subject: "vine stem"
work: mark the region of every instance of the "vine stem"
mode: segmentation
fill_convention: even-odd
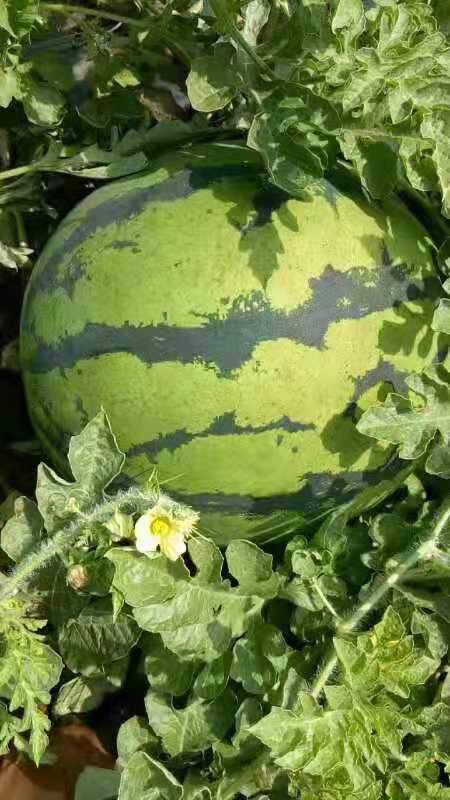
[[[407,572],[411,569],[422,559],[429,557],[433,552],[438,544],[441,535],[450,518],[450,500],[447,500],[439,516],[430,536],[405,557],[396,570],[385,578],[362,605],[357,608],[350,618],[340,623],[336,628],[337,635],[343,635],[353,632],[367,615],[372,611],[391,589],[404,578]],[[338,664],[338,659],[334,651],[325,663],[312,689],[312,698],[318,698],[330,679]]]
[[[0,180],[4,180],[13,178],[18,177],[27,173],[35,171],[34,165],[26,165],[6,170],[0,172]]]
[[[223,0],[210,0],[210,5],[217,18],[222,24],[228,34],[247,54],[263,74],[273,80],[277,80],[277,77],[271,68],[258,55],[252,47],[246,40],[237,27],[230,15],[227,7]]]
[[[65,552],[76,542],[88,525],[107,521],[119,506],[126,503],[133,503],[135,513],[142,513],[161,499],[169,499],[165,495],[152,491],[145,492],[132,486],[130,489],[119,493],[114,497],[95,506],[91,512],[81,514],[79,518],[57,532],[27,556],[24,560],[8,577],[0,592],[0,603],[14,596],[17,592],[32,576],[36,572],[57,556]],[[171,499],[171,503],[176,504]]]
[[[328,609],[334,618],[340,621],[341,619],[339,615],[334,607],[328,599],[322,590],[317,579],[314,578],[312,581],[312,585],[324,604]]]
[[[126,24],[138,28],[147,30],[149,26],[150,20],[141,20],[122,15],[112,12],[77,5],[61,3],[54,3],[40,2],[40,8],[50,13],[64,14],[68,15],[77,13]]]

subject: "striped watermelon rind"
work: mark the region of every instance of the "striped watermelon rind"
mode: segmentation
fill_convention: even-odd
[[[22,317],[21,350],[30,412],[36,429],[53,460],[61,467],[68,440],[104,405],[122,448],[128,452],[127,473],[131,480],[145,480],[155,465],[167,490],[200,509],[205,532],[223,542],[238,535],[264,542],[283,536],[316,519],[355,493],[399,469],[391,451],[359,434],[354,425],[360,411],[392,389],[402,392],[406,374],[421,369],[437,353],[437,340],[429,325],[440,286],[434,272],[432,253],[425,231],[395,197],[371,206],[360,194],[346,194],[324,181],[311,201],[295,200],[268,183],[257,154],[236,145],[205,145],[164,156],[150,172],[113,183],[94,192],[68,215],[43,252],[29,284]]]

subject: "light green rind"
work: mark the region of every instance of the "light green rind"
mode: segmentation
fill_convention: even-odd
[[[137,176],[99,189],[70,214],[44,252],[32,278],[22,323],[22,352],[30,410],[36,427],[53,456],[58,458],[69,435],[76,431],[104,405],[122,447],[129,452],[127,474],[144,480],[156,465],[160,479],[172,491],[207,508],[201,519],[206,530],[221,540],[244,535],[262,539],[293,530],[299,522],[316,518],[353,490],[355,484],[376,478],[390,453],[355,431],[354,416],[393,386],[401,388],[404,373],[421,369],[437,352],[436,338],[429,326],[435,303],[424,298],[423,279],[435,293],[431,252],[425,233],[409,212],[394,200],[372,207],[362,198],[343,195],[326,184],[310,202],[284,198],[266,186],[255,156],[242,148],[204,147],[163,160],[150,175]],[[157,360],[142,355],[142,335],[135,353],[116,344],[115,331],[142,331],[142,326],[159,326],[148,339],[162,338]],[[321,303],[336,310],[313,342],[298,340],[296,316],[314,309],[311,326],[321,313]],[[329,295],[347,274],[368,301],[355,318],[345,318],[345,306],[354,304],[354,297]],[[417,296],[395,307],[380,307],[380,273],[387,286],[419,287]],[[186,357],[186,348],[195,330],[206,350],[219,346],[217,358]],[[195,186],[203,169],[223,166],[231,163],[232,174]],[[262,334],[245,353],[246,324],[255,314]],[[111,345],[93,359],[89,351],[71,356],[87,340],[90,347],[107,340],[111,328]],[[159,190],[136,210],[133,202],[151,186]],[[180,355],[164,350],[169,330]],[[116,202],[117,219],[101,217]]]

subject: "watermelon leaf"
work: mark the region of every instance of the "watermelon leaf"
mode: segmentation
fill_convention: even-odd
[[[450,299],[442,298],[439,303],[435,311],[432,323],[433,330],[448,335],[450,334]],[[442,269],[448,273],[450,265],[449,252],[448,254],[450,242],[447,243],[441,248],[439,253]],[[447,295],[450,294],[450,280],[448,277],[443,284],[443,288]]]
[[[146,707],[151,727],[162,740],[164,750],[172,756],[200,752],[205,750],[215,742],[224,738],[228,730],[233,726],[236,709],[236,698],[231,690],[227,689],[218,697],[209,703],[199,699],[189,703],[184,709],[173,709],[166,699],[152,691],[146,697]]]
[[[1,534],[1,547],[14,562],[19,561],[34,547],[38,544],[41,539],[43,528],[43,520],[35,503],[29,500],[25,497],[20,497],[15,500],[14,507],[14,515],[6,523],[2,529]]]
[[[109,421],[103,410],[93,418],[79,435],[72,437],[69,448],[68,460],[76,482],[68,482],[60,477],[50,468],[44,464],[39,465],[36,494],[39,510],[45,521],[47,531],[51,532],[71,520],[78,511],[90,507],[103,496],[104,491],[121,471],[125,458],[124,454],[119,450],[116,440],[112,433]]]
[[[195,661],[183,660],[165,647],[159,635],[147,634],[144,640],[143,647],[145,655],[144,662],[144,669],[149,682],[153,689],[159,693],[177,697],[185,695],[192,685],[197,666]]]
[[[209,113],[225,107],[235,96],[237,89],[234,75],[230,66],[230,55],[229,48],[220,47],[216,49],[215,54],[210,56],[202,56],[196,59],[192,63],[190,72],[186,82],[189,98],[192,105],[196,110]]]
[[[195,578],[179,581],[175,595],[164,602],[157,602],[135,608],[134,613],[135,618],[141,628],[154,633],[159,633],[166,647],[183,658],[198,659],[209,662],[221,656],[230,646],[233,639],[243,635],[252,617],[259,612],[263,604],[262,599],[251,595],[241,594],[239,589],[232,589],[226,581],[206,585],[196,582]]]
[[[79,778],[76,789],[74,800],[113,800],[116,798],[120,783],[120,775],[118,771],[93,766],[89,766],[84,769]]]
[[[233,679],[242,684],[245,691],[250,694],[263,695],[268,691],[273,689],[287,666],[289,649],[281,633],[277,628],[257,620],[252,625],[246,636],[239,639],[235,644],[233,650],[233,659],[230,674]]]
[[[108,419],[103,409],[90,421],[78,436],[73,436],[70,441],[68,457],[70,466],[75,479],[78,483],[83,484],[92,495],[96,496],[105,489],[120,472],[125,460],[125,455],[119,449]]]
[[[2,620],[0,624],[0,634],[2,653],[0,668],[0,754],[6,754],[13,743],[19,750],[26,751],[36,763],[40,762],[48,746],[48,732],[50,728],[50,720],[44,708],[50,701],[50,692],[58,682],[64,665],[60,656],[45,643],[44,638],[38,631],[45,625],[45,621],[33,619],[30,602],[20,598],[2,603]]]
[[[125,658],[137,642],[140,636],[140,632],[132,617],[123,612],[114,621],[109,602],[102,599],[92,603],[83,610],[77,618],[71,618],[59,629],[59,647],[65,661],[72,672],[88,676],[101,674],[106,666]]]
[[[117,738],[117,747],[119,763],[123,768],[135,753],[143,750],[151,755],[157,755],[160,750],[159,742],[157,738],[150,728],[147,720],[143,717],[133,716],[124,722],[120,727]]]
[[[413,401],[399,395],[389,394],[383,404],[369,408],[362,416],[357,425],[359,432],[388,443],[399,445],[399,456],[404,459],[416,459],[428,452],[426,460],[426,468],[429,473],[443,477],[450,477],[450,460],[448,453],[450,438],[450,400],[449,377],[446,366],[448,362],[426,368],[422,375],[412,375],[407,378],[406,382],[412,393],[421,399]]]
[[[135,800],[136,798],[159,797],[165,800],[181,800],[183,792],[182,787],[175,778],[164,765],[143,752],[136,752],[129,760],[126,767],[121,776],[118,800]]]

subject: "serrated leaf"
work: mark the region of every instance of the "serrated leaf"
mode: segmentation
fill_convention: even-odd
[[[408,635],[402,619],[396,610],[391,605],[385,612],[381,621],[374,626],[373,632],[369,635],[363,634],[358,637],[357,645],[341,639],[335,641],[336,652],[345,670],[345,678],[351,687],[362,693],[370,692],[375,693],[376,687],[381,686],[391,693],[405,698],[409,697],[412,687],[425,684],[439,666],[441,658],[431,655],[415,643],[413,636]]]
[[[183,784],[183,800],[213,800],[213,795],[214,787],[207,784],[204,777],[199,770],[190,769],[188,772]]]
[[[305,198],[318,192],[324,192],[325,188],[321,183],[328,163],[337,149],[335,135],[340,126],[340,119],[334,107],[327,100],[310,91],[293,89],[290,93],[276,91],[265,102],[262,110],[254,116],[248,135],[247,145],[260,152],[272,181],[282,189],[295,196]]]
[[[2,644],[2,656],[0,662],[0,697],[7,698],[9,712],[21,711],[18,716],[11,716],[3,704],[3,719],[0,726],[0,753],[6,754],[11,743],[22,739],[24,748],[28,746],[32,758],[39,763],[48,745],[48,732],[51,722],[42,707],[50,703],[50,691],[58,682],[64,665],[60,656],[44,643],[43,638],[33,630],[32,620],[8,624],[8,616],[3,605]],[[23,737],[28,734],[29,738],[28,742]]]
[[[419,752],[410,756],[402,766],[398,768],[390,775],[385,795],[392,800],[450,800],[450,789],[443,786],[440,780],[439,767],[432,760],[428,754]]]
[[[77,677],[61,686],[53,706],[53,713],[57,716],[62,716],[70,714],[86,713],[95,709],[100,706],[108,690],[108,684],[104,679]]]
[[[195,700],[182,709],[173,709],[165,698],[151,691],[147,694],[145,702],[150,725],[157,735],[161,738],[165,751],[171,756],[200,752],[204,751],[215,742],[222,739],[233,724],[236,710],[236,700],[233,692],[227,689],[217,698],[210,702]]]
[[[113,80],[120,86],[123,88],[133,87],[138,86],[141,82],[138,74],[132,69],[128,67],[121,68],[121,70],[114,74]]]
[[[389,195],[394,189],[398,180],[397,171],[398,155],[388,143],[358,139],[348,136],[346,140],[342,140],[341,145],[345,156],[353,162],[362,180],[363,184],[372,197],[378,199]]]
[[[192,658],[207,661],[212,661],[221,656],[228,648],[232,639],[244,633],[251,616],[258,612],[261,607],[261,601],[254,597],[241,595],[221,586],[201,586],[187,580],[174,597],[162,604],[153,604],[134,609],[134,615],[140,627],[151,632],[160,634],[165,646],[183,658]]]
[[[254,594],[246,593],[244,588],[230,586],[228,581],[219,579],[204,583],[205,556],[206,550],[194,547],[190,554],[199,573],[191,579],[185,567],[179,567],[177,576],[170,585],[169,596],[154,597],[151,601],[134,609],[134,615],[140,627],[152,633],[159,633],[165,646],[181,658],[210,662],[220,657],[229,647],[232,639],[242,635],[247,628],[252,617],[257,615],[263,604],[263,599]],[[219,561],[213,559],[210,577],[219,575],[218,569]],[[264,566],[266,564],[262,551],[260,551]],[[260,585],[265,588],[266,583],[264,579]]]
[[[206,700],[211,700],[217,697],[224,690],[228,683],[232,656],[231,652],[227,652],[217,659],[209,663],[205,664],[196,677],[193,689],[194,695]]]
[[[76,481],[84,486],[86,490],[96,496],[108,486],[120,472],[124,463],[125,456],[118,447],[116,438],[112,432],[109,421],[103,409],[86,425],[80,434],[72,437],[70,441],[68,457],[71,470]]]
[[[324,165],[319,155],[313,151],[301,137],[296,141],[288,130],[284,134],[282,121],[275,120],[270,112],[263,112],[254,118],[248,136],[247,145],[260,152],[263,158],[272,181],[282,189],[295,196],[304,198],[308,191],[315,188],[316,183],[324,176]]]
[[[33,252],[33,249],[24,246],[14,247],[0,242],[0,265],[9,269],[16,271],[25,267],[31,267],[30,256]]]
[[[443,625],[439,619],[433,615],[423,613],[416,609],[412,615],[411,624],[411,630],[413,634],[422,636],[427,646],[428,651],[434,659],[442,660],[447,652],[449,644],[448,640],[449,632],[445,630]]]
[[[336,797],[358,797],[358,793],[376,783],[375,769],[383,773],[387,767],[389,754],[398,757],[402,737],[408,729],[401,730],[402,719],[399,710],[386,704],[373,709],[369,704],[361,703],[357,696],[348,694],[349,702],[337,708],[324,711],[305,695],[302,700],[303,708],[297,715],[287,710],[273,708],[269,714],[251,728],[252,733],[270,748],[276,763],[284,769],[297,770],[302,777],[300,783],[305,788],[314,786],[319,797],[333,796],[332,792],[336,789]]]
[[[260,793],[271,790],[279,772],[273,765],[267,751],[259,754],[252,760],[238,764],[233,767],[229,766],[217,783],[217,800],[232,800],[238,795],[249,797],[257,796],[262,800],[267,796]]]
[[[443,365],[427,367],[421,375],[411,375],[406,380],[408,387],[422,398],[422,407],[415,407],[408,399],[391,393],[382,405],[372,406],[362,416],[357,425],[359,432],[392,444],[400,445],[399,452],[400,457],[406,459],[414,459],[424,454],[438,432],[441,436],[442,443],[435,443],[426,462],[427,471],[444,477],[450,468],[446,454],[450,432],[450,392],[446,369]]]
[[[333,32],[342,32],[347,46],[363,32],[365,27],[365,19],[364,8],[362,0],[339,0],[335,14],[332,21],[332,28]]]
[[[39,509],[44,519],[46,528],[49,533],[69,522],[80,511],[93,506],[102,496],[104,491],[119,473],[124,461],[124,454],[119,450],[105,413],[101,411],[86,426],[80,434],[71,438],[69,449],[69,461],[75,479],[72,483],[59,477],[51,468],[44,464],[39,464],[36,494]]]
[[[268,0],[250,0],[245,9],[245,19],[243,31],[243,35],[247,42],[252,46],[256,45],[259,35],[267,22],[269,18],[271,8]]]
[[[38,0],[2,0],[0,7],[0,26],[15,37],[19,39],[27,35],[34,25],[37,20],[39,12],[39,5]]]
[[[450,218],[450,157],[449,153],[450,143],[450,110],[447,110],[450,102],[444,103],[441,95],[438,105],[446,105],[447,109],[439,109],[424,117],[424,121],[421,128],[423,135],[432,139],[435,141],[435,147],[433,155],[433,159],[442,190],[443,194],[443,213]],[[450,98],[450,92],[447,86],[447,93]]]
[[[189,553],[197,568],[196,578],[198,582],[204,583],[220,581],[221,577],[224,560],[220,550],[212,541],[203,537],[192,537],[187,544]]]
[[[6,0],[3,0],[0,6],[0,28],[7,32],[9,34],[13,36],[15,35],[9,17],[9,9],[6,3]]]
[[[450,336],[450,299],[442,298],[439,302],[438,306],[435,311],[433,318],[432,325],[433,330]]]
[[[9,106],[13,99],[19,99],[21,95],[20,85],[16,74],[12,68],[0,68],[0,107],[5,108]],[[1,6],[0,9],[0,27],[2,27],[2,17]]]

